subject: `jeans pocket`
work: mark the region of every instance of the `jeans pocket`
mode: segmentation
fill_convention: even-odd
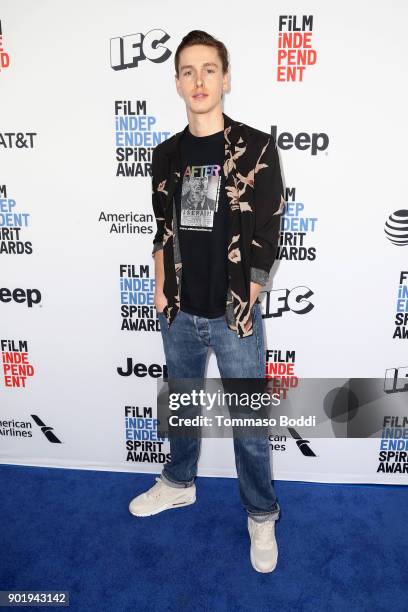
[[[159,312],[159,310],[158,312],[156,308],[156,311],[157,315],[163,315],[167,317],[167,312],[168,304],[166,304],[163,309],[163,310]]]

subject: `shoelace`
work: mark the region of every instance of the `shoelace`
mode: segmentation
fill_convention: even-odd
[[[156,477],[155,480],[157,481],[155,485],[147,492],[146,493],[146,497],[153,498],[157,498],[160,493],[162,490],[163,482],[160,477]]]
[[[273,533],[274,523],[271,521],[265,521],[260,523],[256,523],[254,531],[254,535],[256,543],[263,543],[265,536],[270,536],[273,540]]]

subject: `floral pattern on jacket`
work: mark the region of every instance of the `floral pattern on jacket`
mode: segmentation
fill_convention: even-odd
[[[225,153],[223,168],[229,213],[228,267],[229,283],[226,299],[226,320],[229,328],[241,338],[252,335],[252,309],[250,305],[250,280],[265,286],[276,257],[281,217],[285,203],[277,147],[272,135],[232,119],[223,112]],[[157,225],[157,231],[153,240],[153,254],[159,249],[163,248],[164,274],[163,290],[168,302],[163,311],[170,327],[180,308],[180,290],[182,279],[182,264],[178,238],[174,194],[181,173],[180,138],[187,131],[187,127],[155,147],[152,158],[152,203]]]

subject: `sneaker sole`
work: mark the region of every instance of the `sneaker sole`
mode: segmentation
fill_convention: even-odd
[[[250,553],[250,557],[251,563],[253,567],[255,570],[256,571],[260,573],[269,573],[275,570],[275,569],[277,565],[277,560],[279,559],[276,559],[275,565],[270,569],[261,569],[257,567],[252,554],[252,550]]]
[[[179,502],[171,504],[166,504],[153,511],[148,512],[144,513],[138,512],[137,513],[133,512],[129,509],[130,513],[134,516],[139,517],[146,517],[155,515],[163,511],[170,509],[178,508],[194,504],[197,501],[195,496],[194,499],[190,501],[184,502]]]

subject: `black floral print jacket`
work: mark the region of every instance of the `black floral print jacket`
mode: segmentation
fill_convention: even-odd
[[[250,280],[265,286],[276,256],[281,216],[285,203],[278,155],[275,141],[271,135],[234,120],[222,112],[224,120],[225,157],[223,167],[227,197],[230,207],[229,225],[228,264],[229,283],[226,301],[226,320],[229,328],[237,333],[240,338],[252,335],[252,310],[249,306],[250,298]],[[180,138],[187,129],[187,125],[184,130],[175,134],[155,147],[152,157],[152,203],[157,225],[157,231],[154,238],[152,255],[163,247],[164,275],[163,291],[168,302],[163,311],[170,327],[180,308],[180,290],[182,279],[182,263],[178,239],[174,193],[180,177]]]

